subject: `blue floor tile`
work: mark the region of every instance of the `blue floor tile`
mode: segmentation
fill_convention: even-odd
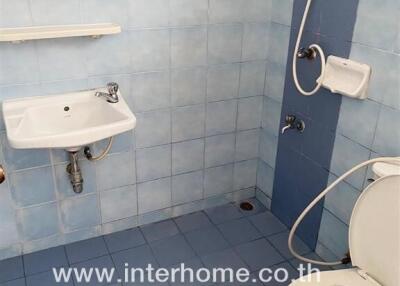
[[[55,267],[67,266],[68,264],[67,258],[66,256],[64,246],[52,248],[49,249],[25,255],[23,256],[24,263],[25,275],[27,276],[38,273],[48,271]]]
[[[236,269],[243,267],[249,268],[256,278],[259,269],[266,267],[276,268],[280,266],[289,268],[290,277],[297,278],[298,274],[294,269],[300,262],[292,257],[287,248],[287,241],[288,233],[287,229],[272,213],[268,211],[255,200],[250,201],[257,207],[251,212],[241,211],[236,204],[231,204],[157,223],[75,243],[46,250],[11,259],[0,261],[0,286],[39,286],[56,285],[51,268],[69,265],[80,267],[106,267],[110,269],[115,265],[116,269],[115,279],[124,277],[125,267],[145,268],[150,264],[156,269],[160,266],[170,268],[178,268],[183,261],[185,266],[195,270],[205,267],[230,267]],[[245,285],[236,283],[182,283],[178,282],[162,283],[119,283],[115,282],[112,286],[123,285]],[[295,240],[295,249],[307,257],[318,258],[301,240]],[[263,285],[274,286],[288,285],[288,282],[280,283],[272,282]],[[251,281],[249,285],[261,286],[262,284]],[[87,285],[101,285],[96,280]],[[70,281],[67,285],[83,285]],[[330,267],[322,267],[321,270],[330,270]],[[24,267],[26,278],[26,283],[24,276]]]
[[[220,206],[212,208],[205,210],[206,213],[214,224],[219,224],[224,222],[242,217],[244,216],[242,214],[239,210],[234,204],[228,204],[226,205]]]
[[[131,248],[133,248],[146,243],[144,238],[139,228],[134,228],[132,229],[118,232],[114,233],[104,236],[105,241],[110,252],[112,253]]]
[[[171,237],[151,243],[150,245],[157,260],[162,267],[173,265],[182,262],[191,258],[195,256],[195,253],[182,235],[179,235]]]
[[[29,286],[52,286],[57,285],[74,286],[72,277],[69,282],[64,282],[57,283],[54,276],[53,271],[49,271],[45,272],[26,277],[26,285]]]
[[[253,198],[245,201],[250,203],[253,205],[253,209],[251,210],[244,210],[240,208],[240,206],[241,202],[238,203],[237,206],[242,214],[245,216],[250,216],[267,211],[266,207],[259,201],[257,199]]]
[[[278,270],[279,269],[285,269],[286,272],[287,270],[288,276],[288,281],[280,281],[284,278],[283,274],[278,276],[278,279],[274,279],[274,277],[270,277],[272,278],[270,282],[266,282],[265,285],[270,286],[286,286],[288,285],[295,280],[298,279],[299,275],[297,270],[293,268],[294,267],[287,262],[284,262],[271,267],[271,270],[274,272]],[[263,279],[268,279],[268,273],[265,272]]]
[[[298,269],[300,266],[301,263],[304,267],[308,267],[307,263],[299,260],[297,259],[292,259],[288,262],[296,269]],[[321,271],[329,271],[333,269],[329,266],[323,266],[319,265],[311,264],[311,267],[314,268],[318,269]],[[323,259],[318,256],[318,255],[314,253],[311,253],[304,255],[304,257],[315,260],[319,261],[323,261]]]
[[[0,284],[0,286],[23,286],[27,285],[25,283],[25,278],[21,278],[19,279],[18,279],[10,281]]]
[[[273,247],[265,238],[236,246],[235,249],[244,262],[249,266],[251,271],[256,271],[262,268],[269,267],[273,265],[284,261],[285,260]]]
[[[106,255],[108,252],[103,237],[99,237],[90,239],[66,245],[66,250],[69,262],[72,264],[79,262]]]
[[[197,254],[200,256],[213,252],[228,248],[229,244],[223,237],[215,226],[205,228],[187,233],[185,235],[190,244]]]
[[[286,226],[275,217],[271,212],[267,211],[256,215],[254,216],[249,217],[249,219],[258,230],[265,236],[267,236],[282,232],[286,230],[287,230]]]
[[[255,274],[251,274],[247,283],[247,284],[242,282],[236,281],[236,278],[235,281],[231,283],[232,282],[228,282],[217,284],[220,286],[241,286],[246,285],[259,286],[263,286],[264,284],[258,280],[258,278]],[[265,284],[269,286],[271,284]]]
[[[79,269],[84,269],[88,270],[92,267],[94,268],[98,268],[99,270],[106,269],[109,271],[114,268],[114,265],[111,256],[107,255],[105,256],[104,256],[93,259],[76,264],[72,265],[72,267],[75,267]],[[105,280],[101,282],[97,279],[96,275],[93,275],[91,280],[90,282],[86,282],[83,280],[78,282],[75,278],[74,284],[77,286],[78,285],[89,285],[93,286],[98,285],[109,285],[111,282],[109,283]],[[113,277],[113,282],[116,283],[118,278],[117,276],[117,272],[116,271]]]
[[[24,273],[23,266],[22,257],[18,257],[12,258],[0,261],[0,283],[8,281],[17,279],[18,278],[24,277]]]
[[[282,255],[287,259],[291,259],[295,257],[290,253],[288,246],[288,240],[289,232],[284,232],[274,235],[270,236],[267,238],[272,244],[280,253]],[[293,245],[296,251],[297,252],[301,255],[303,255],[311,252],[311,251],[307,245],[300,239],[296,236],[295,236],[293,241]]]
[[[190,278],[191,280],[190,273],[188,272],[184,272],[184,280],[180,281],[180,273],[177,274],[176,277],[175,281],[170,280],[169,283],[172,286],[202,286],[211,285],[211,282],[204,283],[196,281],[197,282],[190,283]],[[195,276],[196,271],[204,267],[200,259],[198,258],[194,258],[187,261],[181,262],[183,263],[185,268],[188,269],[188,268],[193,270]],[[180,270],[180,264],[176,265],[170,266],[170,270],[174,269],[175,268],[179,268]]]
[[[115,253],[111,255],[117,269],[118,273],[122,276],[124,275],[125,264],[127,263],[129,268],[135,267],[136,268],[141,268],[145,269],[149,263],[155,268],[159,266],[156,260],[153,255],[149,245],[143,245],[138,247],[123,251]]]
[[[145,237],[148,242],[151,242],[165,238],[176,235],[180,232],[179,231],[176,225],[173,220],[166,220],[160,222],[154,223],[141,227],[141,229]]]
[[[211,226],[212,224],[211,222],[204,212],[198,212],[194,213],[182,216],[175,219],[176,224],[177,224],[180,231],[184,233],[192,231],[198,229]]]
[[[230,248],[231,249],[226,249],[221,251],[202,256],[201,259],[206,267],[209,269],[216,268],[232,268],[233,270],[237,270],[241,268],[246,268],[246,265],[242,260],[235,252],[234,250]]]
[[[235,245],[251,241],[263,237],[258,231],[247,219],[244,218],[236,220],[230,221],[221,224],[217,226],[220,230],[225,238],[231,245]]]

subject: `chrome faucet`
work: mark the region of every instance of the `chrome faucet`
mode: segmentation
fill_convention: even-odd
[[[283,127],[281,131],[282,135],[283,134],[289,129],[294,129],[295,127],[294,123],[295,125],[296,117],[293,115],[287,115],[285,118],[285,120],[286,126]]]
[[[282,128],[281,133],[284,134],[287,130],[296,128],[300,133],[303,133],[306,127],[304,120],[298,119],[296,119],[296,116],[292,115],[288,115],[285,117],[285,121],[286,125]]]
[[[96,92],[95,95],[97,97],[105,98],[108,102],[112,103],[116,103],[119,102],[119,98],[117,92],[118,94],[119,87],[117,83],[111,82],[112,83],[108,83],[107,86],[108,93],[102,92]]]

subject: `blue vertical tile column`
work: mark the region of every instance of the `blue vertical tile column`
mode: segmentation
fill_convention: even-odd
[[[281,128],[285,125],[284,121],[287,114],[292,114],[306,122],[306,128],[303,134],[292,129],[279,137],[272,202],[272,210],[289,228],[309,202],[327,186],[330,165],[341,103],[341,96],[333,94],[325,89],[321,89],[316,95],[308,97],[302,96],[295,87],[292,74],[292,62],[295,43],[307,0],[294,0],[292,24],[287,65],[283,102],[281,116]],[[349,57],[353,32],[358,4],[358,0],[346,0],[334,1],[314,0],[312,4],[301,44],[306,47],[313,43],[318,43],[324,50],[327,55],[334,55],[345,58]],[[319,203],[305,219],[298,232],[299,236],[312,248],[316,246],[323,208],[323,204]],[[319,60],[298,60],[298,72],[299,80],[306,90],[311,90],[315,84],[320,72]]]

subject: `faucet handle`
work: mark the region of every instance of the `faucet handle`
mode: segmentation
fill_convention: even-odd
[[[114,95],[116,95],[119,89],[119,88],[118,84],[114,82],[111,82],[107,84],[107,89],[109,93],[109,94]]]
[[[296,120],[296,116],[292,115],[286,115],[285,119],[285,123],[288,125],[293,125]]]

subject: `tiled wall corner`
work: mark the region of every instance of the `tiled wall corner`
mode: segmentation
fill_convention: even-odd
[[[262,126],[259,138],[259,159],[257,171],[257,196],[269,209],[271,205],[275,168],[275,163],[278,146],[278,138],[280,131],[280,124],[285,81],[287,65],[288,49],[291,27],[293,0],[285,0],[283,1],[271,1],[271,16],[269,24],[269,34],[266,46],[266,64],[263,99],[262,104],[262,117],[261,115]]]

